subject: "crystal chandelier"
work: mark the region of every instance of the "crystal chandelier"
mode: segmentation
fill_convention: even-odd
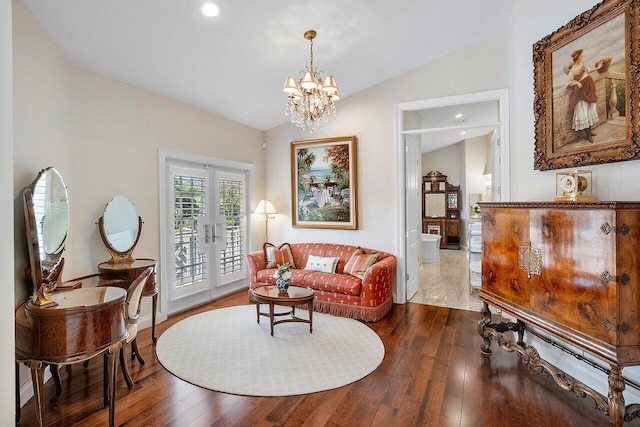
[[[323,77],[323,72],[314,68],[313,61],[313,41],[317,31],[309,30],[304,33],[304,38],[310,41],[310,66],[300,72],[301,78],[297,81],[292,77],[287,77],[283,89],[288,95],[288,100],[285,111],[285,115],[290,116],[290,121],[305,130],[312,132],[335,119],[336,109],[334,102],[339,99],[338,89],[334,76]]]

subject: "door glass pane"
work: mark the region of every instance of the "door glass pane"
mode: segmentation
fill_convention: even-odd
[[[244,193],[244,180],[241,178],[237,180],[231,179],[219,179],[220,210],[219,212],[226,220],[226,248],[220,251],[220,276],[226,276],[244,271],[244,257],[245,247],[244,247],[246,228],[244,206],[245,206]]]
[[[206,255],[201,247],[202,243],[198,238],[198,218],[206,214],[206,197],[205,178],[198,177],[174,175],[174,219],[175,267],[175,287],[179,289],[191,286],[206,280]]]

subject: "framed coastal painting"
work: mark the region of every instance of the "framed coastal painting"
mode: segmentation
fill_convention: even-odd
[[[291,142],[292,227],[357,230],[357,140],[356,135],[330,138]]]
[[[572,20],[567,24],[533,45],[534,85],[535,146],[534,169],[547,170],[632,160],[640,158],[639,124],[640,56],[640,2],[629,0],[605,0]]]

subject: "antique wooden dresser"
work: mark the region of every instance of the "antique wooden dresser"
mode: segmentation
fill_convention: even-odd
[[[582,397],[590,396],[599,410],[609,414],[612,426],[621,426],[623,422],[639,416],[640,404],[625,405],[623,394],[625,384],[622,374],[622,367],[640,364],[640,252],[640,202],[596,202],[494,203],[481,203],[482,219],[482,282],[479,296],[484,305],[478,331],[483,338],[482,352],[489,355],[491,339],[508,351],[517,351],[533,371],[546,371],[562,387]],[[610,369],[603,369],[608,375],[609,390],[607,398],[562,372],[539,357],[536,349],[523,343],[524,332],[541,331],[569,344],[574,348],[587,352],[608,364]],[[495,307],[517,318],[516,322],[493,322],[489,306]],[[503,332],[514,331],[518,336],[514,344]]]

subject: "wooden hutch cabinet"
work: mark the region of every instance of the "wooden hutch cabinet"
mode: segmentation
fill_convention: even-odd
[[[517,351],[532,372],[546,372],[563,388],[579,396],[592,398],[597,409],[609,414],[612,426],[622,426],[625,419],[640,418],[640,404],[625,405],[623,394],[625,387],[622,368],[640,364],[640,202],[582,202],[508,203],[482,202],[482,277],[479,298],[484,304],[478,330],[483,339],[480,351],[489,355],[492,340],[507,351]],[[524,332],[555,338],[555,345],[583,360],[572,348],[558,343],[564,342],[601,360],[611,369],[599,368],[608,374],[608,397],[575,380],[539,357],[537,350],[524,342]],[[489,305],[517,318],[516,322],[493,322]],[[504,333],[508,331],[517,332],[517,342],[513,342]]]
[[[447,176],[442,174],[438,171],[432,171],[423,177],[422,208],[422,233],[437,234],[441,235],[440,246],[441,249],[460,249],[460,211],[459,207],[460,199],[460,187],[452,185],[447,182]]]

